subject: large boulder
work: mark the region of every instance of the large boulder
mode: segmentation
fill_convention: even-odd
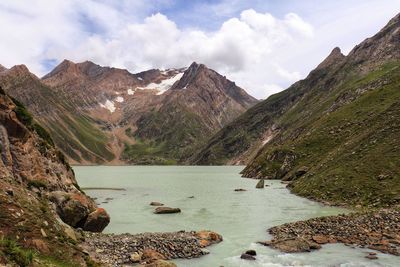
[[[175,213],[179,213],[182,211],[178,208],[163,207],[159,207],[155,209],[154,213],[157,214],[164,214]]]
[[[106,211],[102,208],[97,208],[95,211],[89,214],[83,226],[83,230],[87,231],[96,232],[102,232],[107,225],[108,225],[110,221],[110,217]]]
[[[223,237],[217,233],[211,231],[205,230],[197,232],[196,233],[195,235],[199,241],[200,246],[203,247],[203,248],[219,242],[223,241]]]
[[[56,191],[49,194],[49,198],[56,206],[56,210],[63,222],[73,227],[78,227],[80,223],[82,223],[87,217],[91,211],[91,207],[88,203],[88,201],[84,199],[80,196],[78,194],[68,193],[61,191]]]

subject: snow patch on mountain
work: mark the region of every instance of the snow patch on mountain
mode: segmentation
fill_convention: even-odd
[[[128,95],[133,95],[134,94],[134,90],[130,89],[127,90]]]
[[[167,79],[162,80],[160,83],[151,83],[147,85],[144,89],[151,89],[156,90],[158,91],[157,95],[161,95],[162,94],[173,86],[174,83],[182,78],[183,74],[184,73],[179,73]]]
[[[100,103],[100,105],[102,108],[106,108],[107,109],[112,113],[114,112],[116,108],[113,102],[114,101],[107,100],[104,104]]]
[[[138,80],[144,81],[143,80],[143,78],[139,77],[138,76]]]

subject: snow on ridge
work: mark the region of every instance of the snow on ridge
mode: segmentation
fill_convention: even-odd
[[[117,97],[116,97],[115,101],[121,103],[124,101],[124,98],[119,96]]]
[[[127,91],[128,95],[133,95],[134,93],[134,89],[133,91],[130,87]]]
[[[106,100],[107,101],[103,104],[100,103],[100,105],[102,108],[106,108],[107,109],[112,113],[114,112],[116,108],[113,102],[114,101]]]
[[[182,78],[183,74],[184,73],[179,73],[169,78],[163,80],[159,83],[151,83],[147,85],[144,89],[154,89],[159,91],[157,94],[157,95],[161,95],[162,94],[166,91],[171,88],[174,83]]]

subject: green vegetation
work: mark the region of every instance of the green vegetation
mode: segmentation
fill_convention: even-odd
[[[400,133],[400,62],[390,62],[369,73],[362,75],[349,72],[343,82],[328,92],[320,92],[310,91],[310,98],[305,98],[276,120],[282,129],[279,140],[273,142],[264,148],[244,171],[245,176],[254,176],[280,178],[293,181],[290,186],[294,192],[300,195],[339,204],[345,203],[353,205],[376,206],[392,206],[400,203],[400,160],[398,156],[400,152],[400,145],[398,137]],[[274,151],[286,149],[295,155],[295,160],[287,166],[287,172],[280,175],[277,171],[277,165],[281,171],[283,163],[276,159]],[[303,175],[297,176],[295,171],[305,167],[309,170]]]
[[[32,263],[34,256],[35,255],[33,251],[29,249],[25,249],[18,245],[14,240],[8,239],[0,239],[0,255],[1,255],[10,261],[13,262],[22,267],[28,266]]]
[[[12,99],[14,103],[15,103],[16,107],[14,110],[15,114],[16,112],[17,117],[25,126],[31,130],[35,131],[46,143],[48,145],[54,147],[54,143],[49,133],[40,125],[36,122],[34,120],[31,114],[30,113],[22,103],[17,100],[13,98]]]

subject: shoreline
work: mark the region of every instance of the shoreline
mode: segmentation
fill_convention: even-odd
[[[320,249],[322,245],[332,243],[341,243],[352,247],[367,248],[396,256],[400,256],[400,211],[395,209],[381,209],[373,211],[356,212],[348,214],[342,214],[331,216],[320,217],[284,224],[270,228],[268,232],[273,236],[272,240],[259,242],[257,243],[267,246],[289,253],[304,252],[314,251]],[[372,252],[367,258],[373,259],[377,258]]]
[[[219,243],[223,240],[222,236],[212,231],[179,231],[177,232],[158,233],[122,234],[110,234],[83,232],[85,240],[80,246],[93,259],[107,266],[120,266],[140,264],[146,266],[159,260],[184,259],[188,259],[197,258],[210,253],[206,248],[211,245]]]

